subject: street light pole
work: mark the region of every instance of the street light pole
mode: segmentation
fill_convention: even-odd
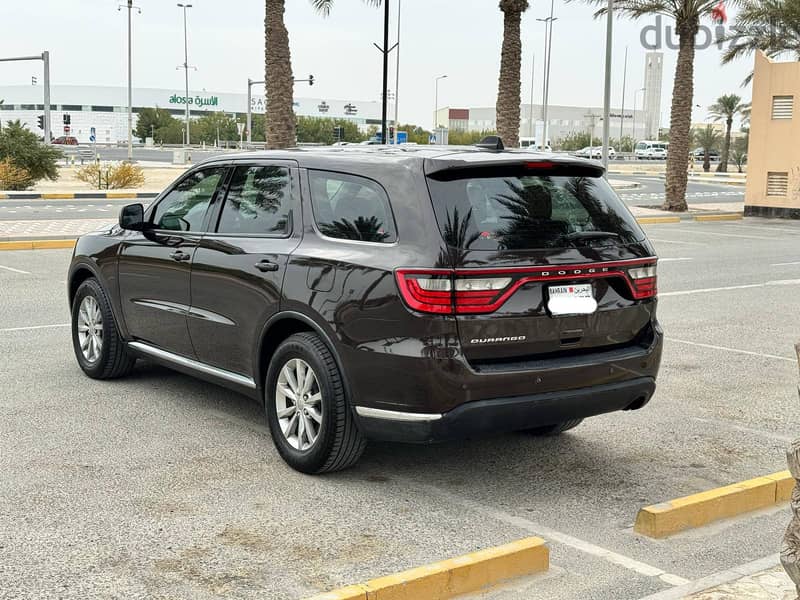
[[[624,116],[626,91],[627,75],[628,52],[628,48],[626,45],[625,54],[623,74],[622,97],[621,108],[620,127],[620,131],[619,142],[621,146],[624,130],[624,124],[625,114]]]
[[[634,97],[633,123],[632,141],[633,149],[635,159],[636,133],[636,115],[638,94],[645,91],[647,89],[643,87],[634,91]]]
[[[50,70],[49,51],[44,51],[41,56],[43,63],[43,86],[44,90],[43,94],[44,110],[44,136],[45,144],[51,144],[51,130],[52,126],[51,117],[50,80]]]
[[[400,57],[400,35],[401,5],[401,0],[398,0],[397,15],[397,41],[395,45],[396,53],[396,76],[395,93],[394,116],[395,138],[395,145],[397,142],[397,134],[399,125],[398,121],[399,107],[398,109],[399,101],[399,79]]]
[[[188,60],[188,42],[187,19],[187,9],[191,8],[192,4],[177,3],[177,6],[183,8],[184,32],[184,40],[185,58],[183,66],[185,73],[185,144],[188,148],[190,144],[190,101],[189,94],[188,73],[189,69]]]
[[[543,85],[543,140],[541,140],[541,147],[543,151],[546,147],[548,142],[549,128],[549,121],[548,117],[549,107],[549,90],[550,76],[551,56],[553,32],[553,22],[558,19],[554,17],[554,0],[551,0],[551,5],[550,16],[546,18],[537,20],[545,23],[545,75]]]
[[[611,80],[612,54],[613,18],[613,10],[614,0],[608,0],[607,15],[607,31],[606,46],[605,69],[605,79],[603,137],[603,165],[607,172],[609,160],[610,122]]]
[[[533,138],[535,133],[534,124],[535,124],[534,109],[534,92],[535,70],[535,52],[532,56],[531,75],[531,88],[530,99],[529,122],[529,137]],[[535,144],[534,145],[534,149],[536,149]]]
[[[448,77],[448,75],[443,75],[435,78],[435,93],[434,116],[434,135],[436,130],[439,126],[438,119],[438,96],[439,82],[440,80]]]
[[[128,14],[127,24],[128,34],[128,107],[127,156],[128,161],[132,162],[133,158],[132,147],[132,9],[136,8],[141,15],[141,9],[133,4],[133,0],[127,0],[126,5],[118,5],[118,12],[124,7],[127,8]]]

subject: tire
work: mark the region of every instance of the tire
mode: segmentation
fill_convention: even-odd
[[[356,463],[366,447],[366,442],[358,428],[350,407],[340,372],[331,352],[317,334],[304,332],[290,336],[277,349],[270,363],[264,386],[265,405],[268,425],[277,450],[286,463],[297,471],[314,474],[343,470]],[[309,389],[300,390],[301,394],[296,394],[296,387],[303,387],[298,379],[311,368],[314,379]],[[296,402],[287,393],[304,398],[300,404],[303,412],[298,411]],[[294,375],[287,378],[285,369]],[[297,369],[304,364],[303,371]],[[317,436],[311,440],[315,431]]]
[[[538,436],[557,436],[569,430],[573,429],[582,423],[584,419],[575,419],[555,424],[531,429],[527,430],[530,434]]]
[[[130,373],[137,359],[128,352],[124,340],[120,337],[107,295],[97,279],[89,278],[80,285],[74,296],[71,312],[71,329],[74,352],[79,365],[86,375],[94,379],[109,379],[121,377]],[[82,348],[82,333],[79,328],[89,329],[81,316],[81,307],[96,307],[96,315],[103,319],[100,323],[90,328],[100,335],[99,351],[87,354]],[[97,346],[92,347],[97,351]]]

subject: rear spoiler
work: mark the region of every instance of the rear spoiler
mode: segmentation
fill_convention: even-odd
[[[545,174],[554,176],[601,177],[605,172],[604,168],[596,162],[569,157],[535,155],[528,153],[506,151],[489,153],[484,156],[469,155],[469,159],[449,158],[445,157],[432,159],[427,157],[424,162],[424,170],[427,176],[437,179],[459,179],[471,176],[475,177],[532,175]]]

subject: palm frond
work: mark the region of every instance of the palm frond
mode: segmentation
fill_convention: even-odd
[[[326,17],[329,16],[334,4],[334,0],[310,0],[312,6],[317,12]],[[367,4],[376,7],[380,6],[382,2],[381,0],[362,0]]]

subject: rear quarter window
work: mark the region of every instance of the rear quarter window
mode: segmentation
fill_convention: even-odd
[[[483,172],[480,176],[430,177],[428,181],[437,222],[443,237],[448,245],[466,250],[508,251],[585,246],[602,246],[634,243],[645,239],[645,235],[627,208],[617,196],[604,178],[599,176],[534,175],[524,172],[495,176]]]
[[[332,238],[377,243],[394,243],[397,239],[397,230],[388,197],[384,189],[377,183],[364,177],[334,172],[309,170],[308,174],[310,185],[313,213],[317,227],[322,234]]]

